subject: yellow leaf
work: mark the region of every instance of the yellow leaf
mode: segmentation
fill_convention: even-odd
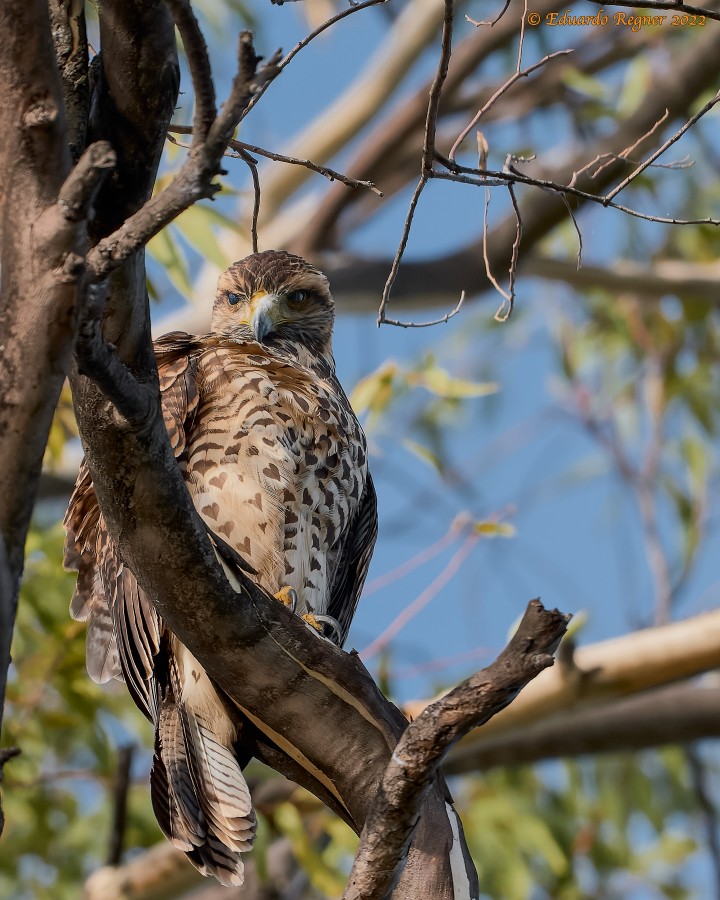
[[[490,521],[479,521],[474,524],[473,528],[476,533],[489,538],[499,537],[510,538],[514,537],[516,533],[515,527],[509,523]]]

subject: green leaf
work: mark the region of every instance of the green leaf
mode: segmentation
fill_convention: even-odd
[[[626,69],[624,83],[617,104],[617,115],[623,118],[633,115],[647,101],[648,91],[652,88],[653,74],[651,63],[647,55],[638,54]]]

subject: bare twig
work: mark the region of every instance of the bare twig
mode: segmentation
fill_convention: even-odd
[[[280,60],[274,60],[275,70],[273,79],[285,69],[296,55],[318,36],[337,22],[351,15],[369,7],[388,2],[388,0],[365,0],[361,3],[354,4],[328,19],[303,39],[297,43],[289,53]],[[252,110],[266,90],[270,82],[261,85],[250,102],[246,112],[248,113]]]
[[[676,10],[679,14],[703,16],[711,19],[720,20],[720,11],[712,9],[688,5],[679,0],[610,0],[606,3],[601,0],[592,0],[590,1],[602,6],[613,7],[624,7],[646,9],[657,9]]]
[[[317,164],[308,159],[302,159],[277,153],[258,146],[235,140],[231,140],[228,145],[229,149],[225,155],[236,158],[246,152],[258,155],[274,161],[300,166],[319,173],[331,181],[337,181],[349,187],[356,188],[366,188],[380,197],[384,196],[383,192],[372,182],[353,178],[329,167]],[[193,134],[193,127],[173,123],[169,128],[168,139],[179,146],[189,149],[188,145],[180,143],[172,137],[172,133],[183,134]]]
[[[671,146],[685,134],[691,127],[720,101],[720,91],[707,103],[650,156],[618,185],[604,196],[604,201],[609,202],[626,187]]]
[[[167,0],[183,42],[195,94],[195,109],[193,131],[193,146],[199,146],[206,137],[209,129],[216,117],[216,104],[215,91],[206,43],[190,4],[189,0]]]
[[[435,155],[435,140],[440,99],[443,85],[446,79],[452,51],[452,39],[454,12],[454,0],[445,0],[445,9],[442,34],[440,59],[431,87],[427,110],[421,165],[421,175],[413,194],[401,237],[384,289],[378,313],[377,325],[390,324],[402,327],[423,327],[447,320],[459,312],[464,299],[464,292],[453,311],[436,322],[421,323],[418,325],[387,319],[385,313],[390,296],[407,243],[415,211],[422,192],[432,174]]]
[[[485,113],[492,108],[499,98],[505,94],[519,79],[527,77],[553,59],[573,53],[573,49],[567,49],[548,54],[536,63],[523,70],[518,70],[500,86],[475,115],[465,128],[461,132],[455,141],[448,155],[448,159],[453,162],[460,146],[469,133],[477,124]]]
[[[379,652],[429,603],[436,597],[439,592],[454,576],[459,570],[481,537],[478,533],[471,533],[465,539],[458,549],[453,555],[446,566],[418,597],[405,607],[383,632],[368,645],[360,654],[361,658],[366,661],[373,657]]]
[[[511,166],[508,171],[490,170],[482,170],[459,166],[443,159],[443,164],[451,170],[446,172],[433,171],[429,177],[445,180],[457,181],[483,188],[508,184],[523,184],[538,187],[554,193],[570,195],[614,209],[637,218],[662,224],[685,225],[699,224],[720,225],[720,220],[708,217],[701,219],[683,219],[645,214],[608,199],[603,195],[594,194],[572,187],[547,180],[534,178],[523,174]],[[461,180],[457,174],[466,175]]]
[[[405,321],[398,320],[385,317],[381,323],[404,328],[419,328],[430,327],[446,323],[460,312],[464,304],[466,293],[462,290],[460,298],[454,308],[444,315],[434,319],[421,322]]]
[[[494,663],[471,677],[425,710],[405,731],[395,749],[367,818],[343,900],[380,900],[387,895],[405,859],[408,843],[419,814],[420,807],[443,757],[449,746],[473,728],[484,723],[509,704],[523,687],[539,673],[553,664],[552,656],[566,630],[569,617],[555,611],[547,611],[537,599],[529,604],[515,635]]]
[[[466,15],[465,17],[467,21],[477,27],[486,26],[492,27],[500,21],[508,9],[510,5],[511,0],[505,0],[505,3],[502,9],[494,19],[487,21],[477,21]]]
[[[466,513],[460,513],[453,521],[445,534],[435,542],[405,562],[386,573],[368,582],[363,591],[363,599],[405,577],[409,573],[433,558],[457,539],[458,535],[462,533],[471,522],[471,517]]]
[[[276,153],[256,146],[236,141],[231,141],[230,146],[233,150],[241,147],[245,150],[267,158],[276,161],[307,168],[322,175],[331,181],[338,181],[349,187],[356,188],[366,188],[380,197],[384,196],[383,192],[372,182],[353,178],[329,167],[317,164],[308,159],[301,159]]]
[[[518,44],[518,51],[516,67],[516,74],[519,74],[522,67],[522,57],[523,51],[527,16],[528,12],[528,0],[523,0],[523,11],[520,20],[520,28]]]
[[[240,154],[250,170],[253,186],[254,197],[251,221],[251,233],[252,253],[258,253],[258,221],[260,210],[261,194],[261,190],[257,164],[257,160],[244,150]]]
[[[576,256],[576,266],[579,271],[582,263],[583,241],[582,234],[575,216],[568,199],[565,194],[560,194],[568,212],[568,214],[576,232],[578,239],[578,248]]]
[[[392,287],[396,279],[400,264],[406,248],[416,208],[422,192],[428,180],[428,176],[424,171],[414,190],[404,224],[399,245],[392,262],[390,271],[383,292],[378,313],[377,326],[386,322],[386,310]]]
[[[614,161],[625,160],[630,162],[629,155],[643,142],[654,133],[669,116],[669,111],[666,109],[661,117],[656,121],[652,127],[641,136],[631,145],[627,147],[618,154],[603,154],[598,156],[585,166],[575,172],[569,182],[570,186],[574,186],[578,178],[602,159],[604,163],[598,167],[591,177],[595,178],[609,165]]]
[[[515,194],[513,186],[509,183],[508,190],[516,218],[516,236],[511,249],[511,259],[509,269],[509,284],[508,288],[509,298],[509,305],[506,313],[502,314],[502,306],[495,314],[494,318],[498,321],[503,322],[507,321],[513,310],[515,297],[515,283],[519,252],[519,248],[522,236],[522,221],[520,211]]]
[[[488,280],[502,297],[503,301],[500,307],[496,313],[495,318],[499,317],[507,302],[512,309],[512,299],[510,294],[503,289],[493,274],[490,263],[488,251],[488,213],[491,197],[490,189],[486,187],[483,217],[482,239],[483,257],[486,276]]]

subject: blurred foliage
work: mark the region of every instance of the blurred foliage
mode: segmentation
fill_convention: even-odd
[[[588,900],[592,898],[623,898],[641,884],[649,897],[688,898],[693,895],[683,887],[684,869],[699,849],[687,820],[696,805],[682,751],[676,747],[657,752],[603,757],[536,767],[515,767],[464,780],[459,787],[457,800],[473,857],[476,861],[484,895],[505,900]]]
[[[403,365],[393,360],[387,360],[373,372],[361,379],[351,393],[350,399],[354,409],[361,418],[369,438],[376,442],[383,438],[398,440],[406,450],[427,463],[442,476],[446,470],[448,459],[448,443],[462,426],[464,414],[468,412],[466,401],[494,394],[500,389],[495,382],[473,381],[452,375],[447,369],[439,365],[434,354],[427,354],[415,365]],[[409,437],[414,432],[418,437]],[[401,421],[405,427],[398,427]]]
[[[76,899],[84,876],[104,859],[108,846],[112,808],[112,788],[118,744],[150,740],[150,730],[121,685],[104,689],[90,681],[85,668],[84,625],[69,618],[68,607],[76,576],[61,571],[63,532],[58,524],[46,531],[31,530],[14,640],[3,733],[4,745],[20,747],[22,753],[5,768],[3,799],[6,821],[0,856],[0,898]],[[150,809],[148,788],[143,777],[130,789],[128,844],[145,846],[159,839],[160,833]]]
[[[720,371],[716,365],[720,349],[720,311],[704,302],[668,297],[657,303],[634,297],[611,298],[601,293],[588,297],[582,316],[564,316],[558,323],[556,334],[562,378],[555,383],[556,394],[562,404],[592,436],[639,504],[648,491],[659,506],[655,527],[661,522],[674,533],[665,543],[672,578],[671,593],[674,601],[688,576],[699,550],[708,507],[708,487],[718,465],[712,444],[720,425]]]

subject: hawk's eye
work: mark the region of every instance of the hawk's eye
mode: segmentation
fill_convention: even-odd
[[[306,303],[310,296],[308,292],[303,290],[296,290],[289,293],[286,298],[288,303],[291,307],[299,307]]]
[[[227,296],[228,301],[231,305],[235,305],[239,302],[241,298],[238,293],[229,292]]]

